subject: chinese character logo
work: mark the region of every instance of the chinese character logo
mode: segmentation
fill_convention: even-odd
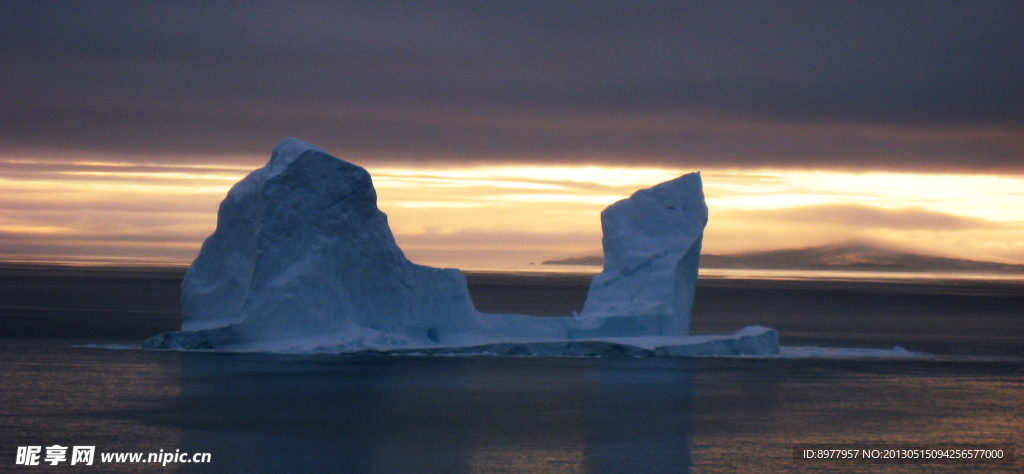
[[[79,463],[83,463],[86,465],[93,465],[95,450],[95,446],[74,446],[72,452],[71,466]]]
[[[54,466],[67,461],[67,455],[68,447],[55,444],[45,448],[45,455],[43,455],[43,447],[39,446],[19,446],[17,450],[15,465],[38,466],[41,462],[50,464]],[[95,453],[95,446],[73,446],[71,454],[71,465],[81,464],[88,465],[93,465]]]
[[[58,463],[66,461],[66,454],[68,447],[58,445],[54,445],[46,448],[46,455],[44,461],[51,464],[51,466],[56,466]]]
[[[16,460],[15,465],[39,465],[40,460],[41,446],[19,446],[17,450]]]

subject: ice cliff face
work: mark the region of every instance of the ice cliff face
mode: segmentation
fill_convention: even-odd
[[[684,336],[688,334],[696,284],[703,231],[708,219],[708,210],[705,202],[699,173],[692,173],[634,193],[630,198],[616,202],[601,212],[605,261],[603,271],[592,282],[580,320],[582,328],[577,335],[651,335]]]
[[[275,147],[270,162],[235,185],[220,206],[216,231],[207,239],[182,284],[182,331],[161,334],[144,342],[148,348],[242,350],[286,352],[356,352],[368,350],[403,353],[456,354],[496,353],[522,355],[718,355],[778,352],[777,333],[769,328],[748,328],[735,335],[687,337],[703,229],[708,219],[699,174],[690,174],[637,193],[603,211],[605,269],[593,282],[582,316],[568,317],[480,314],[473,306],[460,271],[413,265],[397,247],[384,214],[377,208],[374,188],[368,171],[333,157],[313,145],[289,137]]]

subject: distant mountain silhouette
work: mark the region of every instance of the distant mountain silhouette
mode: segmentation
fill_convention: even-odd
[[[1017,265],[907,253],[884,249],[862,244],[841,244],[807,248],[754,252],[729,255],[701,255],[700,267],[707,268],[766,269],[810,270],[830,269],[837,270],[951,272],[1017,273],[1024,273],[1024,265]],[[603,256],[587,256],[546,261],[542,264],[581,265],[603,265]]]
[[[548,260],[541,263],[547,265],[549,264],[570,265],[603,265],[604,261],[604,256],[585,256],[583,257],[575,257],[558,260]]]

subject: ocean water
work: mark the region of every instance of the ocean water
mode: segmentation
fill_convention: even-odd
[[[783,345],[878,348],[904,347],[934,355],[915,358],[603,358],[414,357],[189,353],[138,350],[131,344],[176,322],[175,289],[180,273],[6,271],[0,280],[0,472],[436,472],[440,473],[737,472],[1021,472],[1024,464],[857,464],[792,460],[793,445],[816,443],[999,443],[1020,449],[1024,440],[1024,320],[1021,288],[1014,282],[714,279],[701,281],[694,313],[694,332],[731,331],[753,322],[779,328]],[[480,309],[562,314],[583,302],[587,279],[578,275],[511,275],[470,274],[471,290]],[[18,446],[96,446],[95,466],[15,466]],[[98,453],[161,452],[211,453],[211,463],[101,463]]]

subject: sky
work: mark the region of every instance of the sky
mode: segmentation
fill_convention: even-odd
[[[234,182],[265,163],[274,144],[288,135],[302,138],[370,171],[398,243],[417,263],[468,268],[512,265],[600,253],[600,209],[638,190],[691,171],[701,171],[711,215],[704,239],[705,252],[717,254],[853,242],[959,258],[1024,263],[1024,4],[1018,1],[779,2],[476,1],[458,2],[74,2],[4,1],[0,9],[0,260],[188,264],[216,225],[216,206]]]

